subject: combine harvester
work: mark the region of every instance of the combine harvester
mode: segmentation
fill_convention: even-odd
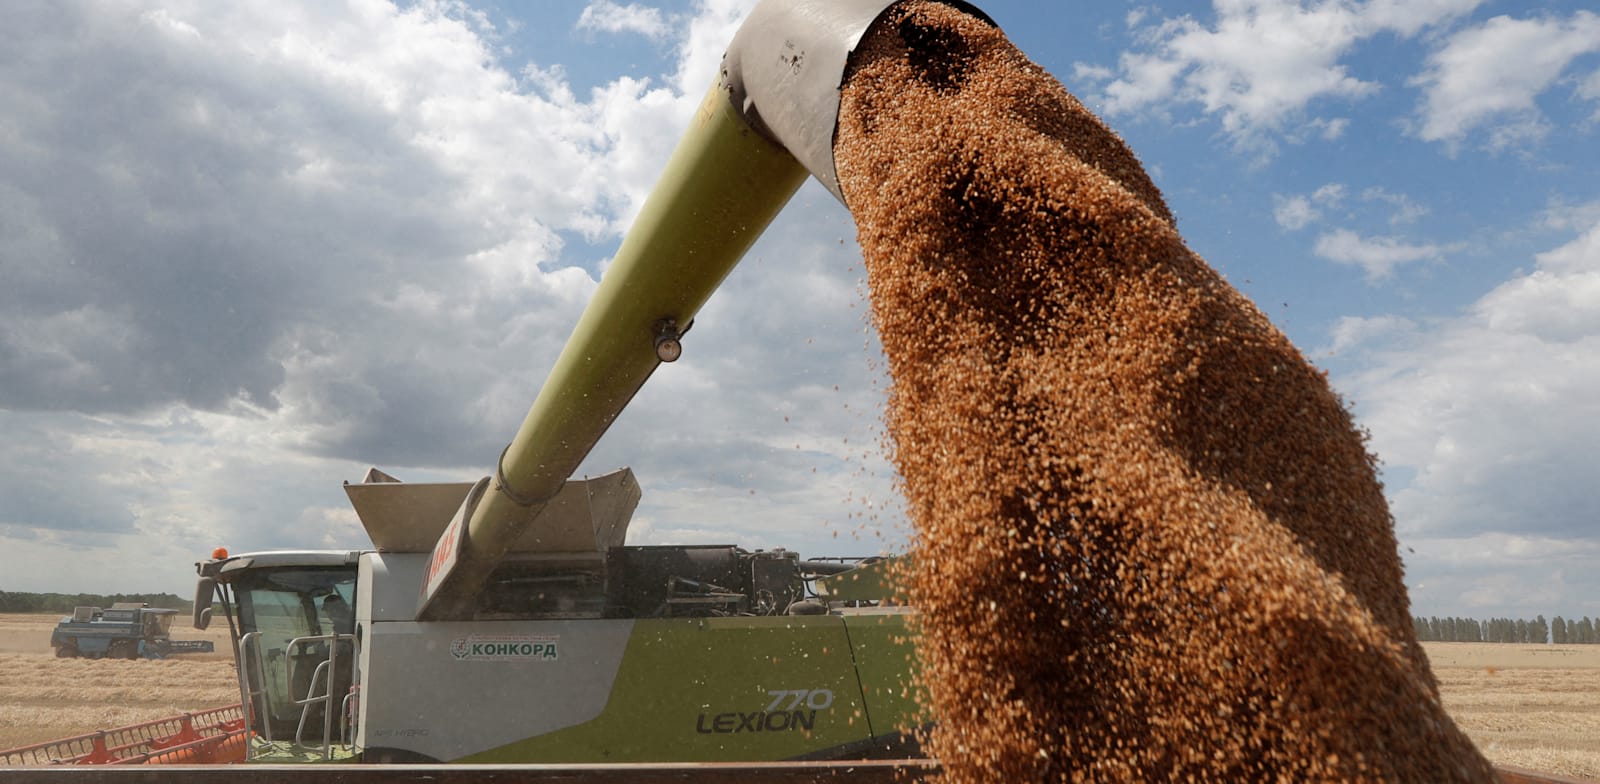
[[[923,723],[908,687],[913,659],[905,608],[877,606],[888,594],[881,565],[863,569],[850,560],[807,561],[790,552],[722,546],[627,547],[624,534],[641,490],[629,469],[587,480],[568,479],[659,363],[675,361],[697,311],[811,172],[836,192],[831,146],[840,83],[851,47],[890,2],[765,2],[752,13],[725,56],[722,79],[704,101],[492,477],[461,484],[405,484],[376,469],[346,491],[373,543],[372,551],[258,553],[217,557],[201,564],[196,608],[220,601],[238,642],[241,701],[248,706],[251,761],[319,761],[512,763],[669,762],[914,758],[919,750],[903,730]]]
[[[909,608],[894,605],[887,561],[803,559],[793,552],[722,546],[625,546],[626,527],[642,491],[628,468],[596,478],[571,479],[579,464],[660,363],[676,361],[696,313],[810,173],[838,197],[832,147],[842,77],[851,49],[891,0],[764,0],[744,23],[725,56],[720,80],[703,102],[493,475],[469,483],[405,484],[376,469],[345,489],[374,546],[360,551],[217,552],[198,565],[195,626],[206,629],[219,602],[235,641],[247,761],[270,765],[330,762],[390,763],[398,768],[339,767],[324,780],[501,780],[485,772],[519,764],[518,777],[536,781],[543,771],[569,781],[796,781],[843,774],[862,780],[914,780],[928,768],[909,730],[928,722],[909,690],[915,664]],[[887,763],[771,765],[772,761],[875,760]],[[497,766],[445,769],[434,763],[477,763]],[[967,3],[948,3],[987,20]],[[320,780],[309,766],[299,780]]]
[[[214,643],[207,640],[174,640],[170,638],[170,627],[179,611],[171,609],[150,608],[146,603],[115,603],[109,610],[91,606],[76,607],[73,614],[62,618],[52,633],[51,644],[58,658],[162,659],[172,655],[214,652]]]

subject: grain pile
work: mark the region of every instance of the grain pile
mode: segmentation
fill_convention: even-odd
[[[992,27],[940,4],[899,4],[864,38],[847,75],[836,145],[838,175],[866,256],[873,311],[893,378],[886,426],[919,543],[911,598],[921,606],[924,683],[940,723],[927,742],[953,781],[1184,780],[1490,781],[1493,771],[1441,709],[1434,680],[1412,632],[1392,523],[1363,438],[1324,379],[1259,312],[1184,245],[1158,191],[1123,142]]]

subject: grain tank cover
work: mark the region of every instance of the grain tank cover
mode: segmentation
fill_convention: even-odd
[[[561,490],[523,529],[510,548],[511,553],[548,555],[559,554],[603,554],[608,548],[623,545],[631,517],[642,493],[631,469],[624,468],[598,477],[569,480]],[[430,553],[444,529],[463,502],[474,483],[404,483],[373,468],[362,483],[346,483],[345,490],[375,548],[383,552],[406,553]]]

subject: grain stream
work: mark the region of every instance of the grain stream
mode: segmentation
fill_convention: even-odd
[[[939,722],[925,741],[951,781],[1492,781],[1492,769],[1441,708],[1436,682],[1414,637],[1392,523],[1365,439],[1325,379],[1260,312],[1185,245],[1157,188],[1122,141],[994,28],[946,6],[921,1],[897,4],[864,37],[845,80],[836,146],[838,176],[864,251],[873,310],[892,379],[885,429],[917,536],[910,599],[921,607],[922,689]]]

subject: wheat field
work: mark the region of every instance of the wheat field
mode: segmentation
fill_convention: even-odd
[[[0,614],[0,750],[236,703],[239,699],[225,624],[202,632],[174,624],[174,639],[207,639],[216,642],[217,653],[187,655],[166,660],[56,659],[48,641],[60,615]]]
[[[1600,779],[1600,645],[1543,645],[1464,643],[1424,643],[1447,711],[1494,764],[1588,779]]]
[[[48,643],[57,615],[0,614],[0,750],[238,702],[238,696],[225,623],[203,632],[175,627],[174,638],[214,640],[219,651],[159,661],[56,659]],[[1440,685],[1446,709],[1493,763],[1580,778],[1600,780],[1600,645],[1570,646],[1457,643],[1425,643],[1425,647]]]

